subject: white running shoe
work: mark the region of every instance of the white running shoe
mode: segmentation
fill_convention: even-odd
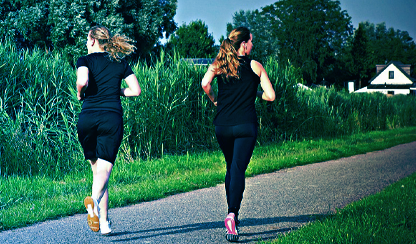
[[[111,224],[110,220],[106,221],[100,221],[100,226],[101,234],[104,235],[108,235],[112,232],[111,228]]]

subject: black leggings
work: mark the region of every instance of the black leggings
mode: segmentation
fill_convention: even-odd
[[[237,216],[241,203],[245,186],[245,172],[250,161],[256,141],[258,129],[256,124],[252,123],[250,124],[244,124],[233,126],[216,126],[215,129],[217,140],[224,155],[227,166],[227,170],[225,178],[225,187],[228,206],[228,212],[234,212]]]

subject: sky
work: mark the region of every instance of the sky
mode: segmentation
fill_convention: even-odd
[[[174,21],[180,26],[183,24],[188,24],[192,21],[200,19],[208,26],[208,32],[212,34],[217,45],[221,35],[226,35],[226,23],[232,23],[232,18],[235,13],[241,10],[245,11],[259,9],[276,2],[279,0],[178,0],[178,7]],[[342,10],[346,10],[351,19],[353,27],[357,28],[359,23],[365,21],[375,24],[385,22],[387,28],[393,27],[396,30],[407,31],[416,43],[416,0],[340,0]]]

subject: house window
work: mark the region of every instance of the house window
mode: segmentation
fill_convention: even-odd
[[[394,79],[394,71],[389,71],[389,79]]]
[[[390,95],[394,95],[394,91],[388,91],[389,96]]]

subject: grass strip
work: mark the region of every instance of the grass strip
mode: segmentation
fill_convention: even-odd
[[[403,179],[387,187],[379,193],[367,197],[361,200],[348,205],[334,214],[306,225],[295,231],[283,234],[273,241],[263,242],[258,242],[265,244],[285,244],[294,243],[299,244],[306,243],[310,244],[317,243],[321,244],[332,243],[375,243],[379,244],[388,243],[416,243],[416,172],[410,176]]]
[[[135,203],[163,198],[170,195],[216,185],[223,182],[225,171],[225,164],[221,152],[215,151],[189,155],[177,156],[166,155],[161,159],[146,161],[140,160],[129,163],[116,162],[110,181],[110,207],[120,207]],[[43,176],[26,177],[12,176],[5,178],[0,178],[0,231],[22,227],[43,221],[85,212],[83,204],[83,198],[91,193],[92,177],[89,166],[86,162],[84,171],[69,174],[59,181]],[[380,131],[334,139],[305,140],[300,142],[287,142],[257,146],[247,172],[247,176],[252,176],[291,167],[345,157],[387,148],[400,144],[416,141],[416,126],[385,131]]]

